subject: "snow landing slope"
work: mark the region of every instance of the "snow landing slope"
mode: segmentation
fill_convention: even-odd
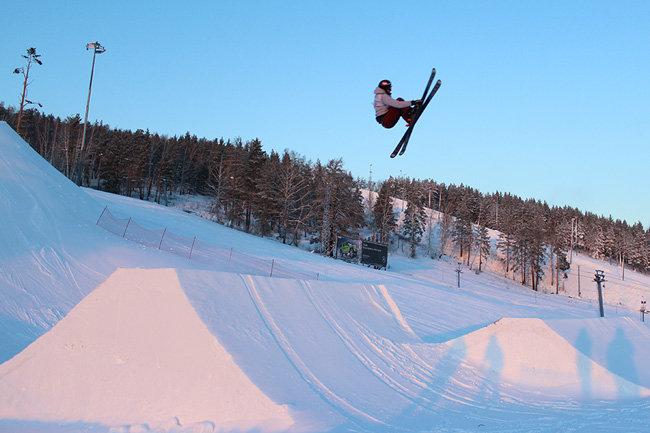
[[[645,372],[650,354],[648,327],[625,317],[595,319],[594,306],[552,296],[537,296],[504,280],[468,274],[462,291],[437,275],[453,275],[453,264],[408,261],[407,273],[380,272],[345,264],[230,230],[183,213],[121,197],[81,190],[48,165],[5,124],[0,123],[1,214],[10,223],[0,225],[2,268],[0,278],[2,350],[11,359],[0,366],[0,431],[108,431],[109,426],[120,426],[117,431],[225,431],[229,430],[330,432],[427,431],[555,432],[560,431],[648,431],[650,376]],[[248,254],[275,256],[303,271],[319,269],[322,281],[307,281],[218,272],[166,253],[130,243],[95,226],[96,219],[106,203],[139,221],[165,223],[181,234],[191,229],[218,246],[238,245]]]

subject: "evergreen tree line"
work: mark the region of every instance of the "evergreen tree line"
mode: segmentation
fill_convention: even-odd
[[[650,228],[644,230],[640,222],[631,226],[625,221],[602,217],[570,207],[550,206],[546,203],[531,199],[526,200],[507,193],[484,194],[467,186],[447,185],[430,180],[414,180],[406,178],[392,178],[378,186],[379,193],[373,209],[374,228],[382,239],[388,239],[393,233],[403,237],[408,241],[417,240],[422,234],[426,218],[423,212],[425,207],[441,212],[437,220],[439,250],[442,254],[451,246],[468,266],[474,254],[479,271],[491,251],[495,247],[504,263],[505,271],[535,289],[545,275],[555,287],[559,287],[560,273],[569,269],[570,254],[576,251],[642,272],[650,271]],[[392,197],[407,201],[403,224],[398,234],[395,218],[390,212],[394,205]],[[490,243],[489,229],[500,232],[495,246]]]
[[[363,203],[358,183],[344,168],[342,159],[313,163],[287,150],[282,154],[265,152],[259,140],[200,139],[188,133],[179,137],[167,137],[141,130],[133,132],[115,129],[100,123],[87,126],[86,149],[80,149],[83,122],[78,115],[62,119],[29,108],[22,113],[21,135],[44,158],[65,175],[79,184],[114,193],[162,202],[167,194],[203,194],[213,197],[212,213],[216,220],[229,226],[264,236],[277,235],[283,242],[297,245],[302,239],[309,239],[324,254],[333,255],[337,235],[355,236],[364,223]],[[0,118],[15,128],[18,117],[14,109],[0,104]]]
[[[373,185],[346,172],[341,159],[315,163],[287,150],[282,154],[264,151],[259,140],[209,140],[190,135],[168,137],[142,130],[124,131],[99,123],[88,125],[85,150],[80,148],[83,123],[79,115],[62,119],[29,108],[22,113],[20,133],[27,142],[57,169],[79,184],[119,194],[161,202],[167,194],[204,194],[213,197],[213,217],[223,224],[263,236],[277,236],[285,243],[296,244],[305,238],[316,245],[322,253],[332,255],[337,235],[356,236],[364,228],[370,228],[380,242],[403,241],[414,257],[427,232],[431,243],[431,219],[426,217],[425,207],[442,212],[436,221],[438,255],[454,250],[467,264],[478,263],[479,271],[494,246],[490,243],[489,228],[501,232],[496,246],[507,273],[536,289],[542,278],[548,278],[557,285],[561,272],[568,269],[568,255],[575,250],[645,272],[650,271],[650,228],[644,231],[642,225],[600,216],[569,207],[556,207],[531,199],[526,200],[506,193],[483,194],[467,186],[447,185],[430,180],[395,178]],[[360,189],[367,188],[377,192],[369,218],[365,220]],[[0,118],[16,128],[17,111],[0,103]],[[393,207],[395,198],[406,201],[402,224],[398,227]]]

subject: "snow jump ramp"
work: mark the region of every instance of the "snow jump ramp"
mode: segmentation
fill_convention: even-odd
[[[21,353],[0,366],[0,418],[54,422],[85,422],[112,425],[146,423],[150,425],[176,419],[183,425],[211,420],[221,428],[284,430],[293,423],[285,407],[274,403],[255,386],[233,361],[231,357],[200,320],[184,293],[174,270],[121,269],[80,302],[65,318]]]
[[[586,353],[570,343],[553,328],[584,329],[585,323],[592,324],[591,320],[554,320],[546,321],[534,318],[504,318],[490,325],[447,343],[465,363],[479,369],[484,376],[515,385],[521,389],[533,392],[542,392],[545,398],[566,397],[588,400],[592,399],[609,400],[641,398],[650,396],[650,390],[641,384],[635,372],[622,370],[620,376],[594,360]],[[629,352],[609,355],[609,365],[617,370],[615,364],[628,363],[632,369],[633,363],[629,363],[629,357],[633,355],[634,348],[630,347]],[[607,340],[602,330],[608,328],[606,321],[600,321],[600,333],[592,339]],[[619,339],[623,329],[635,329],[634,323],[625,323],[618,330]],[[641,347],[641,340],[637,351],[649,351]],[[638,379],[633,382],[622,376]],[[613,348],[617,343],[611,342]]]

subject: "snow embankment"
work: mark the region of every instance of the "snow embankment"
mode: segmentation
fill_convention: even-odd
[[[104,205],[87,194],[48,163],[4,122],[0,122],[0,362],[4,362],[18,353],[55,324],[89,293],[105,280],[119,267],[137,267],[164,268],[182,266],[187,260],[141,247],[114,236],[95,224]]]
[[[79,421],[109,425],[168,423],[174,417],[182,424],[210,421],[218,428],[275,430],[288,428],[294,422],[285,407],[274,403],[258,389],[238,367],[227,352],[201,321],[185,295],[174,270],[121,269],[85,298],[58,324],[17,356],[0,366],[0,418],[57,422],[72,422]]]

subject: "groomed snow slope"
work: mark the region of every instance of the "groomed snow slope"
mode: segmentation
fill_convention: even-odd
[[[572,402],[639,400],[650,395],[647,389],[614,374],[584,355],[540,319],[505,319],[445,343],[425,343],[411,330],[385,286],[377,285],[311,282],[191,270],[131,270],[119,270],[75,307],[66,318],[15,358],[0,366],[0,418],[60,422],[84,421],[108,425],[145,424],[156,427],[174,418],[183,426],[207,422],[219,429],[254,427],[265,431],[287,428],[296,420],[296,430],[325,431],[344,429],[379,431],[401,428],[416,430],[440,423],[446,411],[469,412],[454,425],[474,422],[475,405],[488,412],[495,410],[506,420],[526,407],[529,412]],[[624,333],[625,319],[612,328]],[[567,320],[560,327],[571,327]]]
[[[0,123],[1,192],[0,213],[9,224],[0,225],[2,268],[0,274],[0,350],[11,359],[0,366],[0,430],[49,432],[108,431],[110,426],[123,426],[114,431],[175,431],[280,430],[314,432],[443,431],[466,432],[647,431],[650,345],[648,328],[633,319],[615,316],[597,320],[594,305],[550,295],[538,295],[496,276],[465,274],[462,291],[455,288],[455,263],[390,259],[395,272],[381,272],[343,263],[224,228],[174,210],[118,196],[80,189],[50,167],[4,123]],[[106,232],[93,224],[105,204],[153,229],[165,227],[185,236],[196,236],[211,244],[263,257],[273,257],[300,271],[320,271],[321,281],[306,281],[219,272],[164,252],[134,244]]]

